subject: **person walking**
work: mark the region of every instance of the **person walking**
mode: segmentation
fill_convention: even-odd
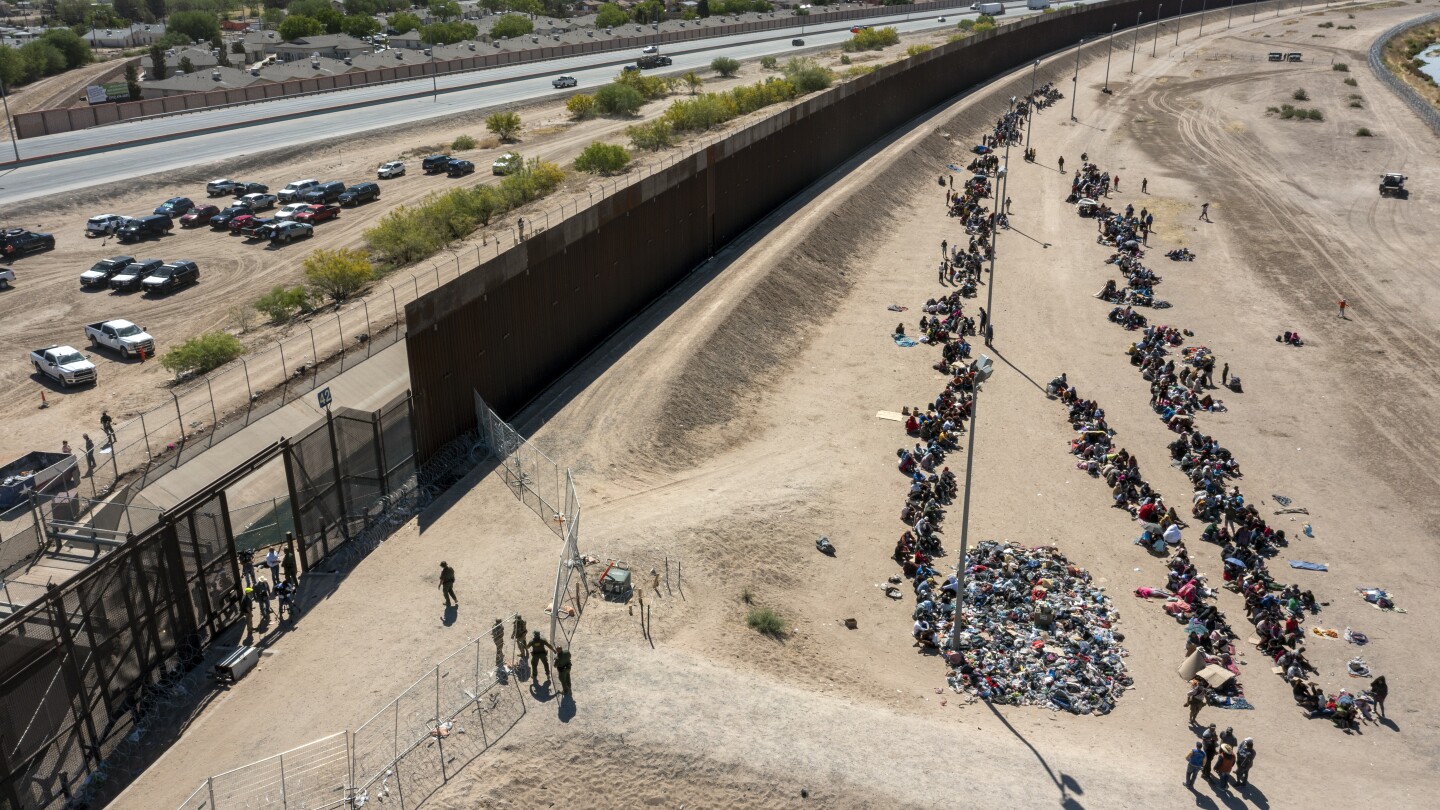
[[[548,652],[552,647],[541,635],[539,631],[534,631],[531,639],[528,643],[530,651],[531,682],[536,682],[538,678],[538,667],[542,665],[546,670],[547,681],[551,680],[551,673]]]
[[[253,638],[254,628],[253,613],[255,600],[253,594],[253,589],[249,587],[245,587],[242,592],[242,596],[240,600],[240,608],[244,617],[246,628],[245,640],[248,642]]]
[[[272,588],[280,584],[279,573],[280,557],[273,546],[267,552],[264,563],[270,574]]]
[[[503,620],[497,618],[492,627],[492,639],[495,645],[495,660],[497,668],[503,665],[504,661],[504,648],[505,636]]]
[[[948,240],[942,239],[941,247],[941,251],[942,259],[948,257]]]
[[[1210,222],[1208,214],[1210,203],[1208,202],[1202,204],[1199,219],[1201,221]]]
[[[983,332],[987,325],[989,317],[987,312],[984,307],[979,307],[979,314],[980,318],[979,329]]]
[[[439,587],[442,591],[446,607],[450,607],[453,598],[454,605],[458,607],[458,595],[457,597],[454,590],[455,576],[454,569],[449,566],[447,562],[443,561],[439,564],[441,570],[440,574]]]
[[[1141,188],[1142,194],[1148,193],[1148,178],[1142,178],[1142,184]]]
[[[1196,741],[1194,748],[1185,756],[1186,768],[1184,782],[1185,786],[1193,790],[1195,781],[1199,773],[1205,757],[1200,742]]]
[[[1245,738],[1236,749],[1236,769],[1235,773],[1237,786],[1248,786],[1249,773],[1255,759],[1255,751],[1252,738]]]
[[[1222,370],[1222,385],[1228,385],[1229,371],[1228,362],[1223,365]]]
[[[556,674],[560,683],[562,694],[567,697],[571,696],[572,691],[571,684],[571,654],[569,650],[563,647],[556,647],[554,661]]]
[[[1348,302],[1343,296],[1338,302],[1339,312],[1339,317],[1343,319],[1348,319],[1346,313]]]
[[[1386,682],[1386,677],[1382,675],[1376,678],[1372,681],[1369,689],[1370,695],[1374,698],[1379,715],[1383,718],[1385,717],[1385,709],[1384,705],[1388,694],[1388,686]]]
[[[256,577],[254,563],[254,550],[243,550],[238,553],[242,571],[242,579],[246,585],[253,586],[256,582]]]
[[[1120,178],[1118,174],[1117,174],[1112,177],[1112,184],[1115,191],[1120,191]]]
[[[282,562],[282,569],[287,583],[295,583],[298,577],[298,567],[295,553],[291,545],[287,545],[285,551]]]
[[[1197,678],[1192,681],[1191,688],[1187,694],[1186,701],[1183,705],[1189,708],[1190,713],[1189,720],[1190,726],[1198,725],[1197,720],[1198,714],[1206,702],[1204,683]]]
[[[82,434],[84,445],[83,445],[87,466],[87,472],[93,472],[95,465],[94,453],[95,449],[94,443],[87,434]]]
[[[270,586],[263,578],[258,578],[253,588],[254,596],[259,607],[261,618],[263,622],[268,622],[271,613],[270,598],[271,591]]]
[[[1005,200],[1005,210],[1006,214],[1012,213],[1012,197],[1007,196]]]
[[[103,432],[107,438],[107,444],[113,446],[116,439],[116,435],[113,428],[113,419],[109,416],[108,411],[102,410],[102,414],[100,420]]]
[[[521,661],[524,662],[527,627],[523,618],[517,615],[514,620],[512,632],[512,637],[516,645],[518,654]]]
[[[1207,781],[1213,779],[1212,764],[1218,751],[1219,742],[1215,724],[1211,723],[1202,733],[1201,740],[1204,757],[1202,775]]]

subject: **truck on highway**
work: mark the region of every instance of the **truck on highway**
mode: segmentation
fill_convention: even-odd
[[[153,357],[155,349],[154,339],[142,327],[123,319],[114,319],[86,325],[84,331],[92,347],[97,348],[103,346],[117,352],[127,358],[143,354],[147,357]]]
[[[980,14],[992,16],[1004,15],[1005,7],[1003,3],[995,3],[977,3],[973,8]]]
[[[640,57],[635,64],[642,69],[647,69],[659,67],[669,66],[674,62],[669,56],[655,55],[651,54]]]
[[[30,360],[36,372],[55,380],[63,387],[88,383],[93,384],[98,381],[96,367],[82,353],[70,346],[53,345],[30,352]]]
[[[1049,8],[1050,4],[1049,0],[1027,0],[1027,9],[1032,10],[1043,10]]]

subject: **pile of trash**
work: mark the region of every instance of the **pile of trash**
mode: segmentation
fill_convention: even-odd
[[[958,652],[946,650],[946,659],[954,669],[948,680],[951,687],[997,704],[1044,706],[1077,714],[1107,714],[1133,682],[1126,672],[1123,635],[1112,630],[1120,617],[1102,587],[1095,585],[1086,570],[1072,563],[1054,547],[1028,547],[985,540],[966,555],[965,625],[958,631]]]

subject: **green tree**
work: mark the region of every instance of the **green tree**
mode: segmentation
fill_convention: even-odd
[[[631,161],[631,157],[627,150],[618,145],[595,142],[585,148],[575,160],[574,165],[578,171],[608,175],[623,171]]]
[[[406,33],[410,31],[418,31],[423,23],[417,15],[407,12],[395,13],[388,18],[388,24],[391,29],[400,33]]]
[[[194,43],[189,36],[183,33],[177,32],[166,32],[157,42],[161,47],[166,49],[175,48],[188,47]]]
[[[43,41],[48,42],[63,54],[65,59],[67,68],[73,68],[90,63],[93,59],[89,43],[84,40],[73,30],[61,28],[48,30],[39,38]]]
[[[304,259],[303,264],[306,279],[316,292],[338,303],[347,299],[375,278],[374,270],[365,252],[357,249],[317,249]]]
[[[428,44],[437,45],[452,44],[474,38],[478,31],[473,24],[462,22],[444,22],[423,26],[420,30],[422,41]]]
[[[594,95],[596,107],[601,114],[608,115],[630,116],[636,114],[645,102],[644,96],[635,88],[625,84],[611,83],[600,88]]]
[[[486,118],[486,128],[504,142],[513,142],[523,126],[520,116],[513,112],[496,112]]]
[[[324,28],[326,33],[333,34],[337,34],[342,31],[344,19],[344,15],[340,11],[328,6],[314,15],[313,19],[317,20]]]
[[[127,92],[131,101],[141,100],[142,96],[142,88],[139,81],[139,74],[138,61],[127,61],[125,67],[124,76],[127,88]]]
[[[575,120],[585,120],[594,114],[596,103],[595,97],[587,94],[577,94],[570,97],[566,103],[567,110]]]
[[[650,151],[656,151],[674,145],[674,133],[671,123],[663,118],[651,122],[627,127],[625,132],[635,148]]]
[[[636,22],[646,23],[657,22],[663,19],[665,14],[665,5],[658,0],[646,0],[646,2],[638,3],[632,10],[632,16]]]
[[[151,46],[149,50],[151,64],[149,75],[152,80],[163,80],[168,75],[168,69],[166,64],[164,51],[159,44]]]
[[[34,81],[44,77],[62,72],[66,69],[66,60],[64,54],[52,44],[43,40],[35,40],[19,48],[19,53],[24,61],[26,72],[26,82]]]
[[[609,28],[625,24],[629,20],[629,16],[617,3],[607,2],[600,7],[596,16],[595,25],[600,28]]]
[[[344,0],[344,8],[347,15],[354,16],[372,16],[384,10],[384,6],[377,0]]]
[[[173,373],[197,372],[202,373],[219,367],[237,358],[245,352],[245,348],[239,339],[229,333],[216,331],[203,334],[186,341],[170,350],[161,359],[161,365]]]
[[[350,15],[343,18],[341,28],[342,32],[356,38],[362,38],[380,33],[381,25],[374,17],[366,15]]]
[[[279,35],[283,41],[291,42],[308,37],[324,34],[325,28],[318,20],[302,15],[291,15],[286,17],[279,27]]]
[[[211,46],[217,55],[217,61],[220,66],[229,67],[231,63],[229,51],[225,46],[222,40],[217,36],[211,42]]]
[[[240,40],[232,41],[230,48],[230,52],[235,55],[244,55],[246,52],[244,42]]]
[[[720,76],[727,78],[735,76],[738,72],[741,66],[739,61],[733,58],[721,56],[714,59],[710,65],[711,69],[720,74]]]
[[[523,14],[537,15],[543,11],[543,4],[537,0],[508,0],[507,6],[508,10]]]
[[[203,11],[180,11],[170,15],[166,28],[167,33],[177,33],[184,34],[193,42],[207,42],[220,35],[220,26],[215,13]]]
[[[167,15],[168,11],[166,4],[166,0],[145,0],[145,5],[150,15],[152,20],[158,20],[163,18]]]
[[[691,95],[696,94],[703,83],[703,79],[694,71],[689,71],[681,76],[681,80],[689,87]]]
[[[310,294],[304,287],[298,286],[288,289],[281,285],[276,285],[266,294],[255,300],[253,305],[255,309],[268,317],[273,323],[282,324],[292,319],[297,313],[308,310]]]
[[[176,68],[185,75],[191,75],[195,73],[195,66],[188,56],[184,56],[180,60]]]
[[[26,67],[24,58],[19,54],[18,50],[10,46],[0,45],[0,81],[8,88],[16,86],[24,82],[26,77]]]
[[[504,4],[501,0],[480,0],[480,5],[488,12],[493,14],[499,11]]]
[[[439,2],[433,2],[428,6],[432,15],[439,18],[443,21],[448,21],[460,18],[463,12],[458,3],[453,0],[443,0]]]
[[[709,0],[699,0],[696,9],[699,17],[704,18],[709,18],[711,15]]]
[[[268,7],[263,13],[263,19],[266,27],[270,29],[276,29],[284,20],[286,13],[282,8],[274,7]]]
[[[535,29],[530,19],[517,14],[504,14],[495,22],[490,31],[490,36],[496,39],[503,38],[512,38],[530,34]]]
[[[290,0],[287,10],[288,14],[318,18],[321,11],[334,8],[328,0]]]

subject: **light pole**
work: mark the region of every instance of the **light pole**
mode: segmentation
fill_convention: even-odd
[[[1075,72],[1072,78],[1072,107],[1071,120],[1074,121],[1078,120],[1075,114],[1076,97],[1078,94],[1078,72],[1080,55],[1080,51],[1086,39],[1082,38],[1077,45],[1076,53]]]
[[[1027,153],[1030,146],[1031,138],[1031,133],[1033,130],[1033,115],[1035,107],[1034,97],[1035,91],[1036,77],[1040,60],[1036,59],[1033,63],[1032,68],[1032,91],[1030,100],[1027,106],[1028,112],[1026,126],[1026,145]]]
[[[1141,19],[1143,16],[1143,12],[1137,13],[1137,22],[1132,37],[1132,62],[1130,68],[1130,73],[1133,74],[1138,43],[1138,36]]]
[[[1196,37],[1203,36],[1203,28],[1205,12],[1208,6],[1208,0],[1202,0],[1202,12],[1200,16],[1199,30]]]
[[[957,584],[954,620],[952,626],[951,650],[960,654],[959,631],[963,624],[963,607],[966,592],[965,585],[966,559],[968,548],[968,524],[976,428],[978,413],[978,399],[982,383],[993,374],[993,361],[982,353],[970,366],[976,375],[971,404],[964,499],[962,503],[961,546],[957,566]],[[995,282],[992,271],[991,286]]]
[[[1118,24],[1112,24],[1112,29],[1109,35],[1107,53],[1107,62],[1104,85],[1102,91],[1108,95],[1111,91],[1108,85],[1108,80],[1113,52],[1113,36]]]
[[[18,150],[18,139],[8,107],[8,94],[4,85],[3,77],[0,77],[0,102],[3,102],[5,116],[8,133],[12,142],[16,162],[20,162],[20,154]]]
[[[1158,41],[1158,36],[1162,23],[1160,19],[1161,12],[1163,9],[1163,4],[1159,4],[1157,7],[1157,19],[1154,36],[1152,39],[1152,58],[1156,57],[1156,49]]]
[[[1233,18],[1233,12],[1234,0],[1230,0],[1229,10],[1227,17],[1227,30],[1230,29]]]
[[[1181,31],[1181,24],[1179,20],[1183,15],[1183,0],[1180,0],[1179,7],[1177,14],[1176,39],[1175,43],[1178,47]]]

